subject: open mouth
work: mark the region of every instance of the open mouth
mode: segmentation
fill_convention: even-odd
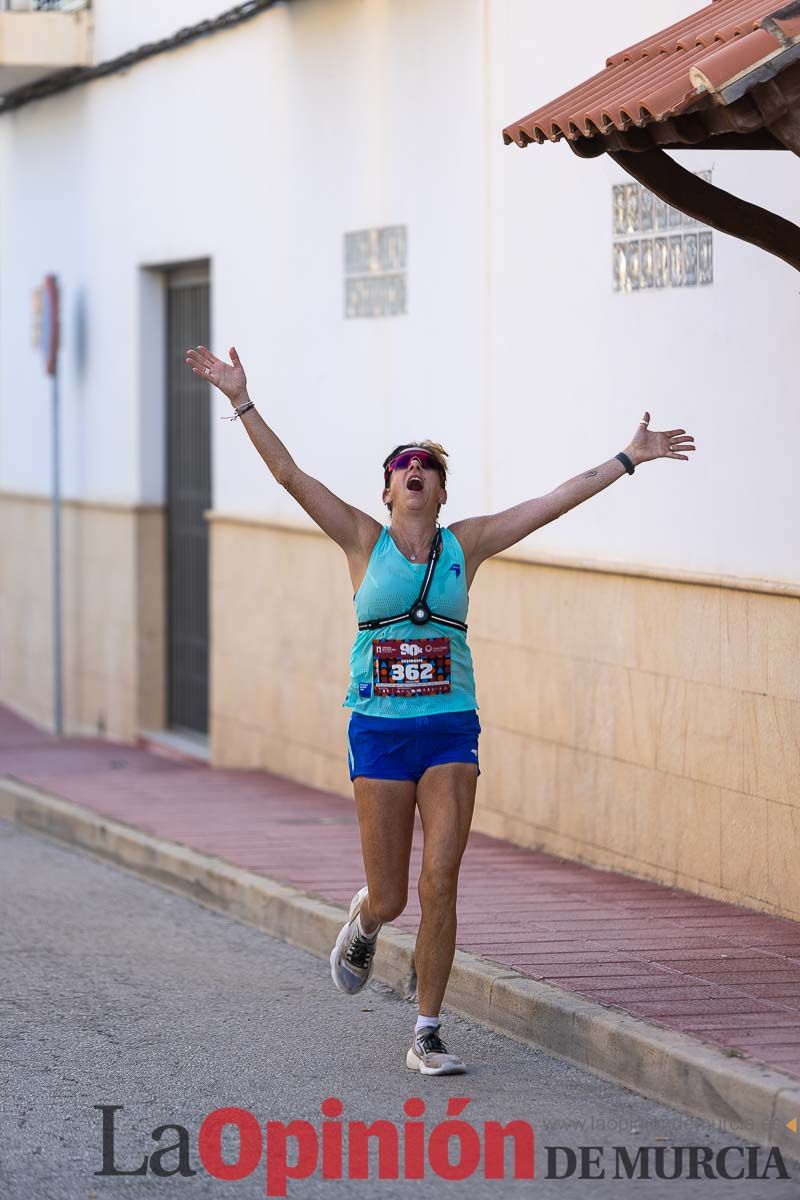
[[[417,477],[411,477],[407,482],[407,488],[410,490],[420,492],[423,490],[423,482],[421,478]]]

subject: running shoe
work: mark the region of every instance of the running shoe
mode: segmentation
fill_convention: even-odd
[[[363,988],[372,974],[377,937],[366,938],[360,935],[355,922],[368,893],[366,885],[356,893],[351,902],[347,921],[341,929],[330,957],[331,973],[334,983],[339,990],[348,994],[355,994]]]
[[[448,1052],[439,1035],[440,1024],[432,1028],[424,1028],[415,1036],[406,1058],[406,1066],[423,1074],[434,1075],[466,1073],[466,1067],[462,1060]]]

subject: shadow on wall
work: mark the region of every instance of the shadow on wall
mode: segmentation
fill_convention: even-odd
[[[85,287],[81,286],[75,293],[72,305],[71,330],[71,346],[75,375],[78,380],[82,381],[86,374],[88,359],[88,306]]]

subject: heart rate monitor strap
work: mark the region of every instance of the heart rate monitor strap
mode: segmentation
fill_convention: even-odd
[[[430,620],[431,614],[427,604],[427,597],[432,581],[436,563],[441,552],[442,540],[441,529],[437,527],[437,532],[432,542],[431,549],[422,588],[408,615],[410,620],[415,624],[425,624]]]
[[[454,619],[442,617],[431,612],[427,604],[427,597],[432,583],[435,567],[442,550],[442,535],[441,528],[437,526],[437,531],[432,543],[425,575],[420,593],[408,612],[391,617],[361,622],[357,625],[359,630],[378,629],[407,619],[416,625],[422,625],[434,620],[451,627],[467,631],[467,625]]]

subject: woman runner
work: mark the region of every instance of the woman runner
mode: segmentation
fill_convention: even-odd
[[[359,824],[366,883],[355,895],[331,955],[331,974],[338,989],[353,995],[370,979],[379,930],[404,912],[416,807],[420,811],[424,840],[418,891],[422,914],[414,954],[419,1012],[405,1065],[430,1076],[465,1072],[463,1060],[448,1051],[440,1035],[441,1007],[455,952],[458,875],[472,820],[477,781],[479,726],[471,657],[465,635],[469,588],[480,564],[590,498],[642,463],[662,457],[687,461],[695,440],[682,429],[650,431],[647,411],[626,450],[542,495],[495,514],[468,518],[441,530],[437,518],[447,499],[447,454],[440,445],[426,440],[397,446],[384,461],[383,501],[390,515],[386,526],[343,500],[297,466],[288,450],[261,417],[248,395],[245,372],[235,348],[230,349],[230,365],[201,345],[185,353],[194,373],[216,386],[230,401],[255,447],[276,479],[347,556],[359,629],[352,648],[350,684],[344,704],[352,709],[348,727],[348,760]]]

